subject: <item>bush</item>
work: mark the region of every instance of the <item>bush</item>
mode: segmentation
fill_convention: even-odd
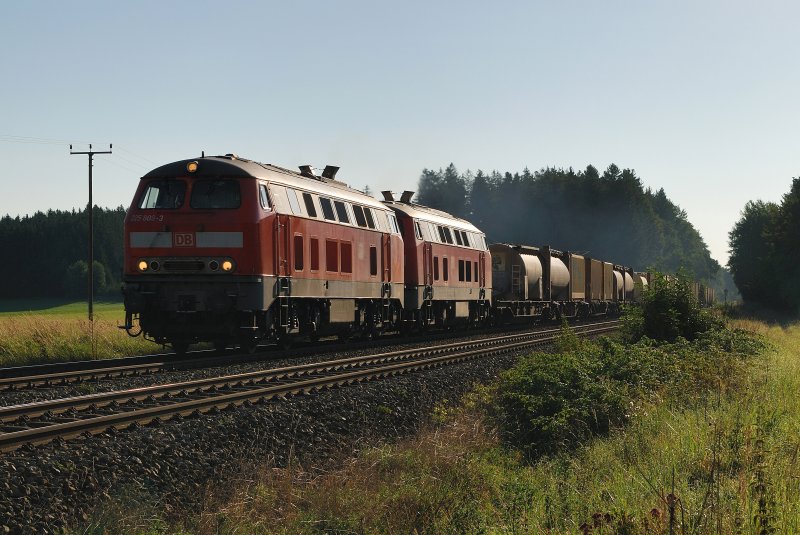
[[[749,360],[763,351],[764,343],[743,331],[711,329],[703,333],[692,344],[683,338],[672,344],[655,344],[648,337],[635,344],[622,344],[603,337],[597,342],[575,341],[569,336],[559,346],[569,348],[561,354],[537,353],[522,357],[515,367],[503,373],[496,387],[494,399],[489,408],[507,442],[520,450],[531,460],[543,455],[574,448],[594,436],[607,434],[615,427],[623,425],[648,402],[656,402],[668,398],[685,405],[706,400],[709,391],[737,387]]]
[[[696,339],[699,334],[722,325],[706,311],[701,308],[696,296],[692,290],[692,280],[684,273],[680,271],[676,277],[669,277],[656,272],[650,286],[643,292],[638,305],[626,307],[625,311],[623,332],[628,341],[635,342],[645,337],[658,341],[674,342],[680,337],[690,341]]]

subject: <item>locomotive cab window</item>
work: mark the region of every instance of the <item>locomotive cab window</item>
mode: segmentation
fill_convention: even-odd
[[[176,209],[182,207],[185,195],[186,183],[180,180],[159,180],[148,183],[140,198],[138,206],[141,209]]]
[[[217,180],[198,180],[193,183],[190,202],[190,206],[195,209],[232,209],[239,208],[241,203],[241,197],[239,181],[235,180],[221,179]]]
[[[260,203],[263,209],[268,210],[272,209],[271,208],[266,184],[259,184],[259,195]]]

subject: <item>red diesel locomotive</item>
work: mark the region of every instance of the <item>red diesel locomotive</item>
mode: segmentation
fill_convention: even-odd
[[[228,155],[178,161],[156,169],[143,176],[125,220],[125,258],[124,289],[127,331],[133,335],[142,334],[181,353],[194,342],[211,342],[219,348],[235,343],[251,350],[260,339],[284,340],[295,334],[314,338],[320,335],[372,335],[381,331],[480,321],[490,312],[491,266],[484,235],[469,222],[411,203],[409,191],[398,201],[381,202],[334,179],[338,167],[329,166],[317,177],[308,165],[300,168],[301,173]]]
[[[394,212],[371,197],[334,180],[337,168],[328,166],[322,176],[315,176],[309,167],[302,167],[300,173],[227,155],[174,162],[156,169],[143,176],[125,220],[125,256],[124,289],[127,328],[130,334],[142,333],[160,344],[169,343],[180,353],[192,342],[209,341],[221,348],[233,342],[252,349],[257,341],[266,338],[282,339],[295,332],[314,337],[331,331],[346,334],[364,331],[370,333],[399,324],[403,313],[404,285],[403,242]]]

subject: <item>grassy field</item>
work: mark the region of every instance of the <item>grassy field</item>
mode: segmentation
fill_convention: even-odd
[[[0,366],[11,366],[60,361],[115,357],[150,353],[159,350],[159,346],[140,338],[132,338],[117,326],[125,321],[122,302],[94,302],[94,323],[88,320],[88,311],[86,302],[68,302],[61,300],[31,300],[26,301],[0,301]]]
[[[487,390],[481,388],[458,409],[441,409],[436,424],[405,442],[368,449],[323,469],[259,467],[231,489],[208,489],[223,498],[209,500],[202,514],[184,519],[180,527],[161,521],[159,511],[135,512],[124,506],[113,508],[87,532],[101,533],[111,526],[118,532],[255,533],[651,533],[655,534],[738,533],[800,533],[800,324],[770,324],[755,320],[735,320],[729,325],[755,332],[768,341],[769,349],[756,356],[741,355],[735,359],[747,365],[728,367],[714,379],[719,386],[682,394],[686,377],[677,379],[678,391],[659,390],[655,396],[631,402],[626,424],[569,449],[547,454],[530,463],[520,449],[509,445],[485,411]],[[714,367],[692,370],[709,386],[707,372]]]

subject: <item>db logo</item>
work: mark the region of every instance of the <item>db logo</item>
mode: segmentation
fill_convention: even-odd
[[[176,247],[190,247],[194,246],[194,235],[191,233],[173,233],[173,245]]]

